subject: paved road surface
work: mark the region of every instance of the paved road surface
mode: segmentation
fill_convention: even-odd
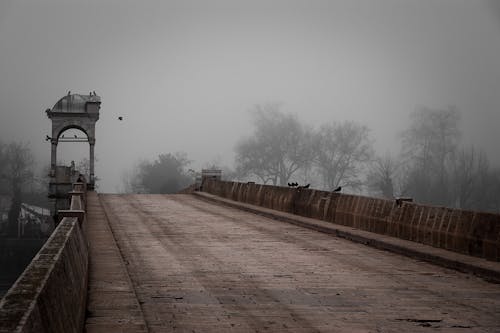
[[[127,268],[149,330],[155,332],[427,332],[500,332],[500,286],[474,277],[354,243],[317,232],[233,209],[208,203],[189,195],[101,195],[100,197]]]

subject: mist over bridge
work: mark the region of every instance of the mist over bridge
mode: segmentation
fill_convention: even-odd
[[[56,200],[55,215],[59,224],[50,238],[0,303],[0,332],[265,332],[325,332],[380,331],[384,332],[453,331],[466,330],[496,333],[500,328],[500,262],[500,215],[321,191],[310,188],[290,188],[249,183],[223,182],[215,173],[178,195],[116,195],[95,193],[92,167],[88,182],[54,163],[51,173],[50,192]],[[86,122],[92,160],[95,140],[94,125],[97,120],[100,102],[91,94],[81,99],[69,94],[58,102],[49,115],[60,117],[61,127],[53,117],[52,157],[55,162],[57,140],[66,128],[83,128]]]

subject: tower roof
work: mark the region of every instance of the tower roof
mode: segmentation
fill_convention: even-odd
[[[54,112],[72,112],[77,113],[82,112],[86,112],[86,104],[90,102],[91,103],[100,103],[101,101],[100,96],[94,95],[69,94],[68,94],[60,99],[54,106],[51,111]]]

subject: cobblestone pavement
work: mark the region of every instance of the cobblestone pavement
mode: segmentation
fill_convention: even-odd
[[[500,332],[500,285],[486,282],[479,278],[379,250],[321,233],[230,208],[207,203],[189,195],[100,195],[113,233],[121,252],[149,330],[155,332],[427,332]]]

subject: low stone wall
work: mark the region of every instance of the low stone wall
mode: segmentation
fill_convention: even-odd
[[[81,214],[76,217],[64,217],[47,241],[15,283],[0,301],[0,333],[13,332],[35,332],[39,333],[60,332],[81,332],[84,324],[87,292],[88,270],[88,246],[80,226],[82,221]],[[72,205],[78,205],[82,208],[82,199],[84,199],[81,194],[72,196]],[[82,191],[81,187],[76,186],[76,190]],[[74,198],[79,203],[73,203]]]
[[[403,202],[398,206],[394,200],[389,200],[308,189],[300,189],[248,183],[241,183],[209,180],[203,184],[203,191],[226,198],[311,218],[315,218],[372,232],[387,235],[417,242],[461,253],[496,261],[500,261],[500,214],[496,214],[422,205],[408,202]]]

